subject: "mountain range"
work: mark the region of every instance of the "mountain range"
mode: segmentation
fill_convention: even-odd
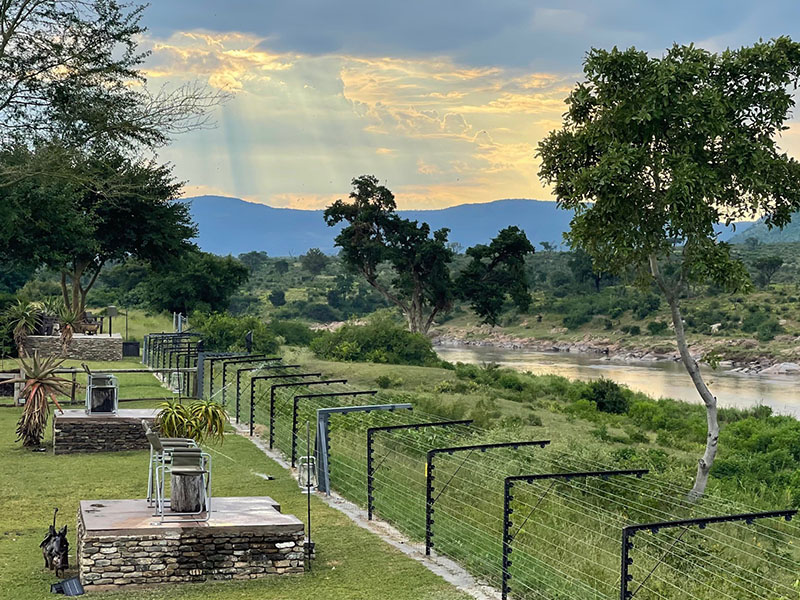
[[[218,254],[238,254],[252,250],[265,251],[271,256],[297,256],[315,247],[329,254],[335,254],[334,239],[342,227],[330,227],[325,224],[322,210],[303,210],[273,207],[223,196],[200,196],[188,199],[192,216],[199,227],[198,244],[202,250]],[[433,230],[445,227],[450,228],[449,241],[461,244],[465,249],[478,243],[488,243],[500,229],[515,224],[525,231],[532,243],[537,244],[543,241],[558,245],[563,243],[562,234],[569,229],[571,213],[557,208],[554,202],[519,199],[507,199],[486,203],[460,205],[442,209],[397,211],[401,216],[408,219],[427,222]]]
[[[202,250],[223,255],[231,254],[235,255],[254,250],[267,252],[271,256],[298,256],[315,247],[329,254],[335,254],[334,239],[341,227],[329,227],[324,223],[322,210],[304,210],[274,207],[230,197],[205,195],[186,199],[189,204],[192,216],[199,227],[198,244]],[[397,211],[402,217],[427,222],[433,230],[445,227],[450,228],[449,241],[459,243],[464,249],[479,243],[487,243],[504,227],[515,224],[525,231],[532,243],[548,242],[557,246],[563,245],[563,235],[569,228],[571,212],[559,209],[555,202],[526,199],[505,199],[484,203],[459,205],[442,209]],[[781,231],[767,232],[763,224],[739,223],[736,229],[719,226],[720,239],[740,243],[755,235],[763,243],[774,241],[800,241],[800,222]]]

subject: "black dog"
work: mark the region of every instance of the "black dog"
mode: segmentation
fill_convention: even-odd
[[[69,544],[67,538],[67,526],[62,527],[62,529],[57,532],[55,527],[58,508],[55,508],[53,522],[46,537],[40,544],[42,550],[45,563],[45,567],[55,571],[56,576],[59,576],[59,570],[63,576],[64,570],[69,568],[68,556],[69,550]]]

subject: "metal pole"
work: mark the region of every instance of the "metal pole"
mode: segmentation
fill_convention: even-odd
[[[310,425],[308,419],[306,422],[307,444],[307,480],[306,484],[307,488],[307,536],[308,542],[307,546],[308,552],[308,563],[309,571],[312,571],[311,564],[311,499],[312,487],[311,483],[310,436]]]
[[[256,380],[251,378],[250,385],[250,418],[249,433],[252,437],[254,430],[254,406],[255,390],[255,386]]]
[[[512,498],[511,491],[513,483],[509,479],[505,479],[504,484],[503,526],[502,545],[502,577],[501,594],[502,600],[507,600],[510,590],[509,581],[511,577],[509,570],[512,563],[510,559],[511,549],[510,528],[512,524],[510,517],[513,511],[510,506]]]
[[[434,479],[433,472],[433,451],[428,451],[426,459],[426,501],[425,548],[425,554],[430,555],[433,544],[432,538],[433,536],[432,530],[433,520],[433,483]]]
[[[367,487],[368,520],[372,520],[373,514],[373,507],[374,497],[373,499],[374,485],[373,456],[373,440],[372,429],[368,429],[367,434],[366,457]]]

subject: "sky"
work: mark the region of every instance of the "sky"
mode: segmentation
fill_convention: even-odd
[[[153,89],[196,80],[232,94],[231,99],[213,112],[215,127],[180,135],[159,157],[172,163],[187,196],[210,194],[236,197],[277,207],[317,209],[349,194],[351,178],[372,173],[395,193],[399,209],[428,209],[508,198],[552,199],[551,191],[537,179],[536,144],[560,123],[567,94],[581,78],[583,57],[589,48],[636,47],[657,56],[674,43],[692,43],[716,52],[785,34],[800,40],[800,3],[793,1],[582,0],[555,2],[532,0],[157,0],[146,9],[143,20],[148,29],[141,46],[151,52],[144,69]],[[800,156],[800,128],[793,124],[779,142],[791,155]]]

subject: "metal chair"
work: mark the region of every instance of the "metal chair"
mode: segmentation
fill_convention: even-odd
[[[167,475],[190,476],[202,476],[203,499],[197,512],[171,512],[169,516],[195,516],[205,513],[204,518],[193,520],[200,521],[209,521],[211,513],[211,456],[195,446],[195,448],[174,448],[168,453],[163,453],[161,464],[156,467],[155,474],[155,483],[157,498],[157,513],[162,523],[169,522],[180,522],[184,519],[169,519],[166,513],[170,500],[166,497],[165,484]],[[165,457],[170,454],[169,460]]]
[[[169,453],[176,448],[198,448],[197,443],[192,438],[161,438],[152,430],[146,420],[142,420],[142,425],[146,436],[150,444],[150,452],[148,472],[148,478],[147,499],[148,505],[153,506],[154,480],[154,474],[156,466],[165,459],[169,460]]]

